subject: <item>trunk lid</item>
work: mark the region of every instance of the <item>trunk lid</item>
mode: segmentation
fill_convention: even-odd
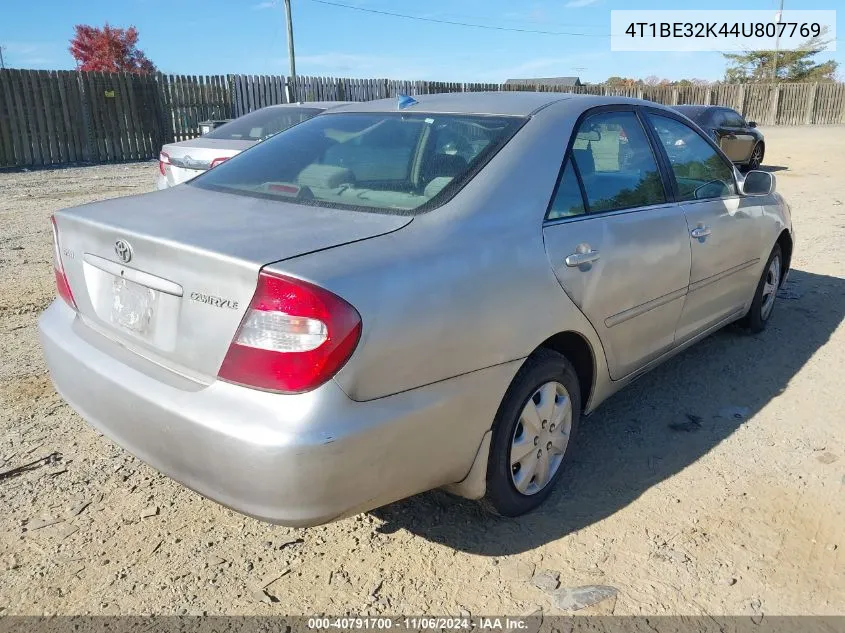
[[[256,141],[249,140],[217,139],[201,137],[186,141],[164,145],[161,151],[167,154],[170,158],[171,164],[165,167],[165,175],[170,186],[174,186],[187,181],[210,168],[211,162],[218,158],[229,158],[256,144]]]
[[[411,217],[321,208],[210,191],[188,186],[144,195],[104,201],[58,212],[55,216],[64,268],[81,316],[89,326],[153,362],[206,384],[214,379],[255,290],[259,270],[266,264],[397,231],[412,221]]]

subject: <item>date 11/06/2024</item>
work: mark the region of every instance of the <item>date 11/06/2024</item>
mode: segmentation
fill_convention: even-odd
[[[307,623],[308,629],[315,630],[406,630],[410,631],[433,630],[453,630],[457,631],[466,630],[485,630],[524,631],[530,629],[532,616],[517,617],[511,616],[471,617],[432,617],[420,616],[399,618],[383,617],[373,617],[309,618]]]

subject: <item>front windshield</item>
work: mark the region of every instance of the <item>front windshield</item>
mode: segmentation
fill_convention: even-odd
[[[226,162],[191,182],[194,186],[244,195],[283,199],[322,206],[404,213],[420,211],[441,204],[457,192],[516,131],[525,119],[514,117],[461,115],[378,113],[331,113],[316,117],[292,128]]]
[[[258,141],[263,140],[279,132],[311,118],[320,113],[323,110],[312,108],[284,107],[268,107],[249,113],[219,127],[204,136],[205,138]]]

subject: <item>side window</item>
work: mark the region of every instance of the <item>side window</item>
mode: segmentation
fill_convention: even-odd
[[[739,114],[732,110],[724,110],[723,113],[726,121],[725,126],[730,127],[739,128],[746,127],[746,124],[742,117]]]
[[[678,187],[680,200],[685,201],[727,197],[736,195],[736,188],[732,166],[693,129],[681,122],[671,118],[649,113],[648,117],[668,156]]]
[[[582,179],[587,200],[588,211],[592,213],[652,205],[665,202],[666,198],[656,160],[647,137],[636,115],[632,112],[606,112],[587,117],[577,131],[572,151],[572,155]]]
[[[712,114],[712,120],[715,127],[724,127],[726,124],[726,119],[725,115],[723,111],[717,111]]]
[[[563,173],[554,195],[551,206],[547,215],[547,220],[553,220],[561,218],[584,214],[585,212],[582,195],[575,172],[572,165],[572,160],[568,159]]]

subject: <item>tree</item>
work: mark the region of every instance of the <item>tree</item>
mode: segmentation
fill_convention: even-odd
[[[824,82],[835,81],[838,64],[834,59],[819,63],[814,62],[815,56],[822,52],[828,42],[823,35],[809,40],[796,50],[778,51],[777,56],[777,71],[774,81],[797,82]],[[771,82],[776,53],[772,51],[751,51],[743,53],[723,53],[728,62],[725,78],[728,83],[742,83]]]
[[[617,76],[613,76],[608,78],[605,82],[605,84],[611,87],[622,87],[626,88],[635,87],[640,83],[639,81],[631,78],[625,78]]]
[[[138,32],[134,26],[124,29],[113,27],[106,23],[103,29],[86,25],[75,25],[75,37],[70,40],[70,52],[77,61],[78,70],[109,72],[128,72],[136,74],[147,74],[155,72],[155,67],[142,51],[137,48]]]

